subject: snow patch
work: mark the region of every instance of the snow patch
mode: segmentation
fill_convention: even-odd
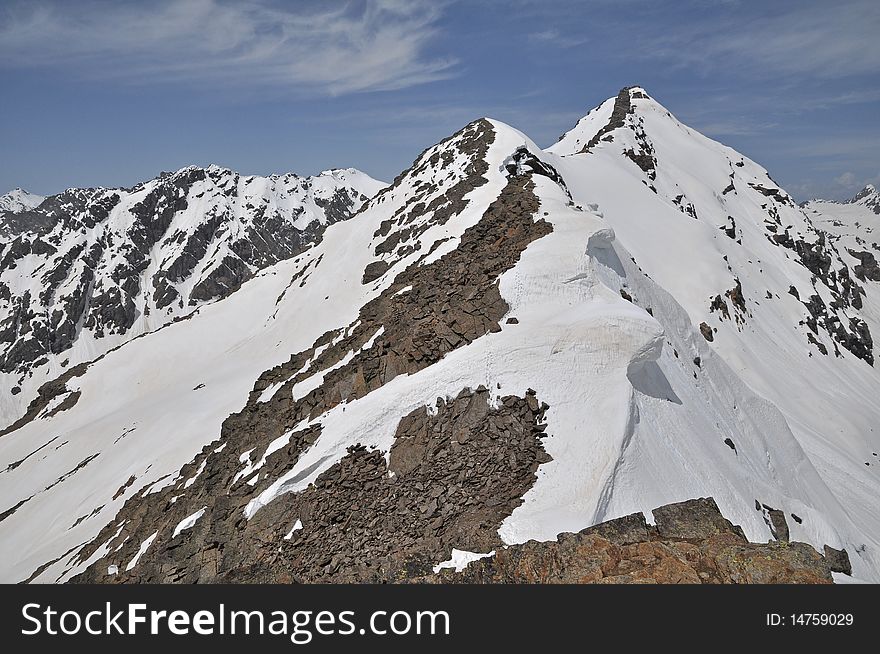
[[[433,572],[436,573],[443,569],[454,569],[455,572],[460,572],[466,568],[469,563],[484,558],[490,557],[495,555],[495,549],[485,554],[455,549],[453,547],[450,559],[433,566]]]
[[[152,544],[158,534],[158,530],[142,542],[137,553],[126,566],[125,570],[129,571],[135,567],[142,556]]]
[[[284,540],[290,540],[295,532],[303,529],[303,525],[300,519],[297,519],[290,531],[284,536]]]
[[[180,521],[173,531],[172,538],[176,537],[185,530],[192,528],[203,515],[205,512],[207,507],[202,507],[201,509]]]

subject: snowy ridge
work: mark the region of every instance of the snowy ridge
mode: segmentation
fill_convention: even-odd
[[[497,121],[479,121],[424,152],[407,172],[365,205],[355,220],[330,223],[318,243],[291,258],[268,264],[223,300],[203,305],[188,318],[133,340],[65,380],[48,409],[0,439],[0,561],[0,581],[65,581],[93,565],[136,573],[146,556],[161,557],[172,538],[196,546],[213,525],[213,499],[202,491],[213,462],[232,457],[238,469],[227,492],[242,498],[242,515],[255,525],[278,504],[307,491],[357,444],[389,454],[401,419],[415,411],[437,412],[437,400],[483,387],[496,407],[504,396],[535,397],[548,404],[543,450],[552,458],[537,467],[536,480],[497,530],[503,544],[551,539],[607,519],[694,497],[713,496],[724,514],[758,542],[774,538],[765,505],[784,512],[794,540],[847,549],[858,579],[880,581],[880,519],[877,515],[880,377],[873,364],[873,334],[880,334],[880,289],[864,259],[851,254],[862,223],[837,236],[820,225],[825,207],[801,210],[758,164],[682,125],[640,87],[629,87],[594,110],[546,152],[520,132]],[[324,364],[321,355],[359,327],[360,310],[387,290],[412,294],[413,287],[392,288],[397,276],[453,253],[515,178],[528,177],[538,208],[530,218],[553,228],[531,242],[497,283],[508,312],[497,328],[452,349],[429,366],[389,376],[366,392],[311,413],[257,451],[238,445],[221,425],[243,406],[294,406],[364,351],[387,347],[385,325],[371,327],[366,339]],[[181,519],[164,526],[119,524],[119,511],[163,489],[172,492]],[[315,521],[295,513],[277,525],[277,543],[291,541]],[[256,388],[253,381],[299,352],[311,354],[272,384]],[[433,563],[457,567],[481,553],[462,541]],[[317,436],[295,457],[288,448],[292,435],[311,428]],[[491,131],[485,153],[472,145]]]
[[[766,171],[749,159],[677,122],[665,109],[640,89],[626,127],[611,131],[615,141],[603,142],[590,154],[575,154],[567,147],[550,148],[564,157],[557,163],[576,201],[598,203],[620,242],[654,283],[676,298],[694,327],[705,322],[713,332],[711,347],[749,387],[780,409],[796,438],[839,503],[837,525],[852,521],[861,532],[851,533],[847,548],[865,556],[864,565],[876,571],[876,541],[880,530],[870,498],[878,492],[877,459],[880,380],[876,368],[843,347],[819,326],[814,333],[810,326],[811,314],[805,303],[813,294],[819,296],[823,305],[840,307],[839,322],[845,326],[852,317],[865,323],[873,334],[880,333],[880,286],[859,280],[851,267],[854,261],[829,238],[825,246],[809,247],[825,241],[822,230],[772,180]],[[655,161],[652,174],[640,169],[624,151],[641,141],[649,143]],[[847,295],[841,288],[842,270],[861,289]],[[728,307],[728,317],[711,306],[718,295]],[[815,258],[823,260],[823,267],[813,266]],[[822,343],[827,355],[813,341]]]

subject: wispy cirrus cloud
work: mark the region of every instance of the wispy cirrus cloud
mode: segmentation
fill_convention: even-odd
[[[762,15],[734,11],[723,19],[716,15],[701,21],[695,21],[661,36],[650,36],[640,50],[643,55],[663,58],[679,65],[712,71],[722,67],[734,70],[738,68],[750,74],[761,71],[767,76],[783,74],[827,78],[880,72],[880,5],[874,0],[841,0],[837,2],[811,2],[779,3],[779,7],[790,6],[790,11],[775,11],[777,4],[768,4],[769,10]]]
[[[551,45],[563,48],[570,48],[585,44],[590,40],[584,36],[562,34],[559,30],[552,28],[529,34],[528,38],[530,42],[546,45]]]
[[[246,86],[274,85],[338,95],[356,92],[399,89],[456,75],[456,59],[426,54],[438,33],[438,25],[445,3],[422,0],[374,0],[365,3],[347,0],[313,3],[273,3],[268,0],[164,0],[158,3],[82,2],[35,1],[0,8],[0,68],[58,68],[93,78],[127,79],[141,83],[168,82]]]

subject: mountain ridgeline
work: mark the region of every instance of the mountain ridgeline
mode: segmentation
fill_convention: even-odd
[[[0,441],[0,580],[20,582],[104,582],[719,583],[880,581],[880,431],[880,382],[873,339],[880,331],[879,204],[871,187],[848,203],[811,202],[801,207],[756,162],[684,125],[641,87],[627,87],[592,110],[555,144],[544,150],[516,129],[489,118],[478,119],[424,152],[387,187],[352,170],[300,177],[245,178],[219,168],[188,168],[127,190],[72,190],[29,205],[10,201],[2,217],[2,319],[8,424]]]

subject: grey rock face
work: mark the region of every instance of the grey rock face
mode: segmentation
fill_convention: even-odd
[[[597,535],[613,543],[620,545],[628,545],[634,543],[647,541],[649,537],[647,524],[643,513],[635,513],[626,516],[601,523],[578,532],[581,535]]]
[[[740,528],[734,526],[722,516],[713,498],[700,498],[683,502],[666,505],[658,508],[653,511],[657,531],[661,538],[678,539],[705,539],[715,534],[732,531],[745,537]]]
[[[848,575],[852,575],[852,569],[848,553],[845,549],[838,550],[825,544],[824,549],[825,557],[831,571],[841,573]]]

